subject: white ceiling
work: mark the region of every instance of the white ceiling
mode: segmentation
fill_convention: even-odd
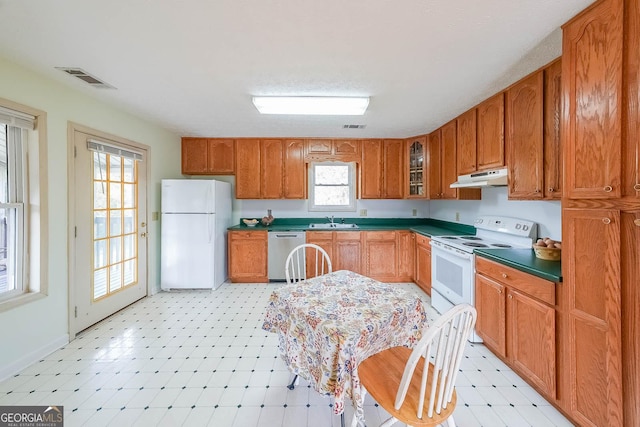
[[[0,0],[0,55],[40,73],[185,136],[317,136],[340,137],[404,137],[429,132],[561,54],[559,27],[594,0],[171,0]],[[251,103],[252,95],[310,95],[371,96],[370,106],[365,116],[260,116]],[[79,67],[117,89],[96,89],[54,68]],[[366,129],[343,130],[343,124],[365,124]]]

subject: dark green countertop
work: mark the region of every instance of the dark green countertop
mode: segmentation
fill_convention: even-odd
[[[562,282],[561,261],[551,261],[539,259],[535,256],[533,249],[476,249],[474,253],[479,256],[507,265],[524,272],[555,282]]]
[[[309,224],[314,223],[324,223],[329,221],[325,218],[276,218],[270,226],[266,227],[259,223],[254,227],[249,227],[242,223],[228,228],[228,230],[259,231],[276,231],[278,232],[287,231],[361,231],[400,230],[410,230],[430,237],[433,235],[444,235],[475,234],[475,227],[469,225],[426,218],[345,218],[344,223],[356,223],[359,228],[335,229],[313,229],[309,228]],[[340,218],[334,218],[335,222],[340,222]]]

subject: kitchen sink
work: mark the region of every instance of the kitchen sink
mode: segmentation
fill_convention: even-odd
[[[309,223],[309,228],[316,229],[355,229],[359,228],[357,224],[335,223],[311,223],[310,225]]]

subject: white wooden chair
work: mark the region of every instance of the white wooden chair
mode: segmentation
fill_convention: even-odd
[[[389,426],[399,421],[411,426],[434,426],[446,422],[447,427],[456,427],[452,414],[456,405],[457,398],[454,386],[467,339],[475,324],[477,314],[475,308],[468,304],[460,304],[446,312],[424,331],[424,335],[413,350],[403,347],[394,347],[383,351],[368,358],[359,365],[359,375],[361,383],[366,390],[392,416],[381,425]],[[426,359],[429,363],[428,369],[424,369]]]
[[[288,284],[305,280],[307,276],[312,277],[330,273],[332,272],[332,266],[331,261],[326,251],[321,247],[315,244],[305,243],[294,248],[287,257],[285,263],[285,277]],[[309,255],[310,267],[315,267],[315,274],[311,276],[310,272],[306,271],[306,267],[307,255]]]

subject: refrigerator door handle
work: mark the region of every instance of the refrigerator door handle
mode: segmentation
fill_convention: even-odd
[[[214,202],[213,197],[213,183],[212,181],[212,185],[208,186],[207,189],[207,193],[206,197],[207,203],[206,202],[207,213],[211,213],[214,212],[213,206]]]
[[[214,228],[213,219],[214,221],[214,215],[210,214],[208,216],[208,242],[211,243],[212,241],[213,234]]]

